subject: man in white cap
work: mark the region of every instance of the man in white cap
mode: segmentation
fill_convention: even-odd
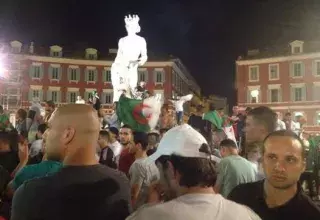
[[[126,219],[131,220],[137,219],[140,220],[177,219],[175,220],[193,219],[211,219],[228,220],[239,219],[243,220],[250,219],[260,219],[256,214],[246,207],[235,203],[225,199],[220,195],[215,193],[213,189],[217,178],[217,175],[214,168],[214,164],[209,155],[210,149],[204,137],[189,125],[185,124],[173,128],[166,133],[160,142],[157,151],[148,159],[155,160],[159,169],[161,178],[159,184],[151,187],[149,197],[149,203],[153,202],[154,204],[147,205],[141,208]]]

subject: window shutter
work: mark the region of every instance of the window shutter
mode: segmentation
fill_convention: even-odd
[[[85,82],[88,82],[88,69],[85,69]]]
[[[29,102],[33,101],[33,91],[34,90],[30,89],[28,95],[28,100]]]
[[[71,94],[69,91],[66,93],[66,102],[69,103],[71,102],[71,96],[70,98]]]
[[[102,75],[102,82],[107,82],[107,70],[103,70]]]
[[[294,75],[294,65],[292,62],[290,65],[290,76],[293,77]]]
[[[79,82],[80,80],[81,71],[80,68],[77,68],[76,71],[76,77],[78,78],[76,78]]]
[[[101,99],[101,104],[107,103],[106,102],[106,94],[107,93],[103,92],[101,94],[100,101]]]
[[[251,103],[251,96],[250,91],[251,90],[247,89],[247,103]]]
[[[94,81],[97,82],[99,81],[98,76],[98,71],[96,68],[94,71]]]
[[[52,100],[52,91],[51,90],[47,90],[46,95],[47,93],[46,100],[48,101]]]
[[[68,81],[72,80],[71,79],[71,73],[72,69],[70,68],[69,67],[67,71]]]
[[[44,75],[44,68],[43,63],[40,67],[40,78],[42,79]]]
[[[84,96],[84,101],[85,99],[86,103],[89,98],[89,92],[85,91]]]
[[[295,92],[294,87],[291,87],[290,91],[291,89],[291,101],[295,101]]]
[[[148,83],[149,79],[149,72],[148,71],[144,71],[145,78],[145,82]]]
[[[39,99],[42,103],[43,99],[43,90],[39,90]]]
[[[58,70],[58,79],[61,80],[62,78],[62,67],[59,67]]]
[[[158,82],[157,81],[157,71],[154,70],[153,73],[154,83]]]
[[[267,98],[268,102],[270,102],[272,101],[272,94],[271,89],[266,90],[268,91],[268,100]]]
[[[306,87],[305,85],[302,89],[302,101],[307,101],[307,95],[306,92],[307,94]]]
[[[279,94],[279,98],[278,96],[279,102],[282,102],[282,89],[280,87],[278,91],[280,92],[278,92]]]
[[[166,72],[164,71],[162,71],[162,83],[166,82],[165,81],[166,76]]]
[[[304,76],[305,74],[305,65],[302,61],[301,66],[301,76]]]
[[[57,91],[57,102],[60,103],[61,101],[61,91]]]
[[[34,70],[34,66],[32,64],[29,68],[29,75],[30,79],[32,79]]]
[[[53,73],[52,67],[53,66],[49,65],[48,70],[48,75],[49,79],[52,79],[52,71]]]

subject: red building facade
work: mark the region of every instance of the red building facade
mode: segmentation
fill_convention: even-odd
[[[296,116],[303,115],[306,120],[304,127],[305,131],[320,133],[320,52],[313,51],[309,51],[310,45],[301,41],[294,41],[289,44],[286,53],[276,56],[263,56],[258,50],[250,51],[251,55],[247,58],[236,61],[236,84],[238,105],[242,107],[254,107],[263,105],[271,108],[282,116],[287,112],[291,112],[292,116]]]
[[[113,60],[99,60],[97,50],[93,48],[87,48],[84,52],[84,58],[80,59],[76,59],[68,58],[63,56],[63,48],[56,45],[49,48],[47,56],[33,54],[33,48],[29,48],[29,52],[25,53],[21,52],[21,43],[16,41],[11,44],[11,53],[14,58],[16,67],[19,71],[21,82],[20,92],[21,94],[20,101],[22,107],[27,107],[35,97],[42,101],[51,100],[58,104],[72,103],[76,101],[77,96],[82,96],[86,101],[91,91],[97,91],[99,95],[104,108],[108,111],[111,111],[113,90],[111,82],[111,72],[110,70]],[[187,94],[191,92],[200,93],[199,86],[196,84],[179,59],[169,59],[166,61],[149,61],[142,67],[138,69],[139,81],[145,81],[147,84],[147,89],[152,92],[161,94],[164,102],[177,96]],[[7,87],[1,86],[2,90]]]

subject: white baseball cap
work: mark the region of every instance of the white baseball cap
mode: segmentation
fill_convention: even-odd
[[[205,138],[197,131],[187,124],[182,124],[184,125],[177,126],[171,129],[165,133],[158,146],[156,152],[149,157],[151,159],[155,161],[160,157],[164,155],[170,155],[175,154],[184,157],[203,158],[207,158],[211,157],[207,154],[199,151],[200,147],[204,144],[208,144]]]

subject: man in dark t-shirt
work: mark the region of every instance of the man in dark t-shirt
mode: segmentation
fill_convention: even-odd
[[[99,164],[96,158],[96,144],[99,136],[100,124],[96,111],[91,106],[83,104],[70,104],[59,107],[52,115],[49,121],[49,128],[45,134],[46,142],[45,148],[47,154],[63,162],[63,168],[56,173],[45,177],[28,181],[21,185],[15,193],[12,204],[12,220],[32,220],[36,219],[49,220],[68,220],[73,219],[82,220],[86,220],[90,219],[99,220],[111,219],[116,220],[123,220],[131,213],[129,181],[124,175],[118,171]]]

